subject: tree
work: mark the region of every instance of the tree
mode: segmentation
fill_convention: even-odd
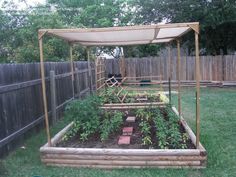
[[[27,9],[23,11],[17,11],[10,9],[0,12],[2,13],[1,18],[4,18],[5,20],[1,20],[1,35],[1,45],[4,46],[3,49],[7,49],[7,52],[1,52],[1,62],[28,62],[39,61],[38,36],[38,29],[43,28],[61,28],[63,25],[57,12],[52,12],[49,7],[41,6],[36,7],[38,8],[31,9]],[[68,55],[68,49],[67,45],[63,45],[62,40],[50,37],[46,37],[44,40],[44,47],[45,59],[53,61],[65,60]]]
[[[236,50],[235,41],[235,35],[236,31],[235,27],[236,19],[236,0],[188,0],[190,1],[182,0],[177,0],[175,1],[171,0],[153,1],[155,0],[147,1],[137,0],[133,0],[132,3],[137,9],[136,23],[145,23],[143,24],[157,23],[163,21],[175,23],[182,22],[190,22],[199,21],[201,29],[201,47],[206,49],[207,53],[214,54],[219,54],[221,49],[225,55],[227,54],[227,50]],[[193,41],[188,37],[186,37],[187,45],[190,49],[193,45]]]

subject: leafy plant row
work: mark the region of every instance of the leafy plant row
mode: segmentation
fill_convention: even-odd
[[[72,127],[67,133],[64,137],[64,140],[67,140],[71,138],[76,136],[82,141],[86,141],[91,135],[95,133],[99,133],[100,137],[101,140],[104,141],[108,139],[110,134],[118,129],[121,125],[123,121],[123,113],[118,111],[110,112],[104,112],[99,108],[101,105],[103,101],[100,97],[95,96],[91,96],[83,100],[77,100],[68,105],[65,112],[65,118],[70,120],[74,122]]]
[[[179,119],[174,113],[171,108],[172,107],[167,107],[164,112],[159,109],[152,109],[154,108],[146,109],[140,109],[136,112],[136,116],[140,118],[141,120],[139,125],[141,130],[142,135],[142,139],[143,145],[150,145],[161,148],[162,149],[183,149],[187,148],[187,144],[188,136],[186,133],[181,134],[180,130]],[[154,125],[155,127],[155,132],[151,132],[151,126]],[[151,139],[151,133],[155,134],[155,139]],[[163,115],[166,114],[165,116]]]

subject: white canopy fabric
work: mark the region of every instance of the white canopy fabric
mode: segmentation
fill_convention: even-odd
[[[148,25],[132,26],[119,27],[99,28],[91,28],[85,29],[87,28],[63,29],[40,29],[38,34],[47,34],[56,36],[65,40],[72,43],[79,43],[85,46],[115,46],[134,45],[143,44],[160,43],[164,43],[169,42],[175,39],[180,37],[191,30],[196,30],[200,24],[197,22],[193,22],[191,23],[185,23],[163,24]]]

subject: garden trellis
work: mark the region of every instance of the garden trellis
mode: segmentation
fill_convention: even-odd
[[[196,137],[195,144],[197,149],[201,148],[200,139],[200,83],[199,48],[199,42],[198,38],[199,34],[199,22],[192,22],[190,23],[160,24],[150,25],[130,26],[120,27],[98,28],[92,28],[56,29],[41,29],[38,31],[38,35],[40,51],[40,57],[41,69],[42,83],[43,95],[45,118],[46,128],[47,132],[48,146],[50,147],[52,144],[50,136],[48,119],[47,102],[45,80],[44,68],[43,43],[43,35],[52,35],[58,37],[67,41],[70,46],[70,55],[72,78],[72,87],[74,80],[73,60],[72,53],[72,45],[78,43],[86,47],[97,46],[116,46],[135,45],[148,44],[165,43],[169,44],[176,40],[178,54],[177,67],[178,91],[178,113],[181,118],[181,100],[180,87],[181,89],[180,80],[180,38],[184,35],[190,31],[194,30],[195,42],[195,55],[196,89]],[[105,77],[103,65],[104,65],[104,60],[94,62],[97,64],[96,69],[97,71],[95,75],[96,79],[96,89],[102,88],[105,84]],[[124,59],[122,60],[121,68],[123,68],[124,63]],[[89,70],[91,70],[90,64],[88,64]],[[89,53],[88,58],[90,63]],[[125,71],[121,70],[123,74]]]

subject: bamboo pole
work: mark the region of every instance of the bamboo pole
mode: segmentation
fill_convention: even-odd
[[[40,57],[40,66],[41,74],[42,84],[43,100],[44,107],[45,121],[46,130],[47,136],[48,145],[50,148],[51,144],[51,141],[49,127],[48,115],[47,102],[46,91],[45,74],[44,67],[43,50],[43,44],[42,37],[44,37],[39,35],[39,41]]]
[[[195,63],[196,80],[196,146],[197,150],[199,148],[200,134],[200,73],[199,56],[199,45],[198,34],[199,33],[195,32],[195,56],[196,54]]]
[[[171,48],[170,43],[168,49],[169,64],[169,104],[171,104],[171,76],[172,72],[171,71],[172,66],[171,57]]]
[[[73,56],[72,49],[73,51],[72,46],[72,44],[69,45],[70,54],[70,58],[71,72],[72,76],[71,74],[72,84],[72,93],[73,99],[75,95],[74,86],[74,73],[73,60]]]
[[[178,108],[179,116],[181,116],[181,97],[180,88],[181,90],[180,83],[180,42],[178,38],[177,41],[177,54],[178,52],[177,58],[178,62],[177,60],[177,72],[178,86]]]
[[[87,53],[87,58],[89,73],[88,71],[89,75],[89,81],[90,81],[89,85],[90,89],[90,94],[92,91],[92,78],[91,67],[90,54],[90,48],[87,47],[86,49]]]
[[[125,70],[125,58],[123,54],[122,55],[122,67],[121,65],[122,71],[122,79],[126,76],[125,73],[126,73]]]
[[[97,93],[98,89],[98,85],[97,82],[98,78],[97,77],[98,71],[97,66],[98,58],[95,58],[95,88]]]

